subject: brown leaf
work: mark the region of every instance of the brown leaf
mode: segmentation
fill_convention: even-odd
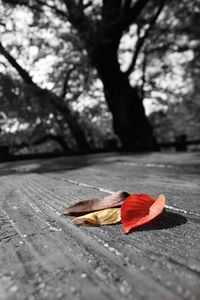
[[[78,214],[84,212],[88,212],[95,211],[103,209],[108,208],[119,206],[121,206],[121,205],[125,199],[129,196],[129,195],[130,194],[124,191],[119,191],[115,194],[100,198],[96,198],[78,202],[71,206],[64,208],[61,210],[61,214],[65,215],[72,214]]]
[[[121,209],[119,208],[110,208],[106,209],[94,212],[78,217],[73,220],[74,224],[82,226],[92,225],[95,226],[105,225],[119,223],[121,220]]]

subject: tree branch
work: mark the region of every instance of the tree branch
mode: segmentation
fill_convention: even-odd
[[[92,6],[92,0],[87,3],[83,5],[83,9],[85,9],[91,6]]]
[[[141,49],[150,32],[155,24],[159,16],[163,9],[165,4],[165,0],[161,0],[160,4],[156,13],[151,20],[148,27],[142,37],[139,37],[136,44],[135,51],[133,55],[132,61],[128,69],[125,73],[126,75],[130,75],[134,68],[136,64],[137,59]]]
[[[64,117],[79,147],[82,148],[88,149],[89,145],[85,136],[85,132],[84,131],[74,116],[74,115],[70,108],[64,103],[63,99],[57,96],[57,95],[46,89],[43,89],[40,87],[35,83],[33,81],[28,72],[23,69],[17,62],[6,50],[0,42],[0,52],[9,62],[17,71],[22,78],[26,84],[29,84],[36,96],[43,100],[44,103],[49,103],[59,111]]]
[[[60,96],[63,100],[64,99],[68,88],[68,84],[70,77],[71,73],[75,70],[75,67],[72,67],[66,74],[65,78],[64,78],[62,90]]]
[[[77,29],[81,32],[87,32],[88,29],[90,31],[89,21],[85,14],[84,13],[84,7],[82,1],[68,0],[63,0],[63,1],[67,8],[69,15],[69,19],[70,21],[74,26]]]
[[[8,61],[17,71],[19,74],[23,79],[26,83],[30,84],[35,85],[35,84],[30,76],[27,71],[22,68],[17,62],[9,53],[4,47],[0,41],[0,52]]]
[[[122,33],[120,26],[120,20],[123,18],[124,14],[121,0],[104,0],[103,2],[102,11],[101,32],[106,40],[108,41],[112,41],[116,40],[118,44],[119,39],[120,40]]]
[[[141,99],[144,100],[145,94],[145,90],[146,78],[146,74],[147,60],[147,56],[148,56],[146,47],[145,46],[144,52],[144,56],[142,66],[142,78],[141,93]]]
[[[126,14],[123,15],[119,21],[119,25],[117,26],[120,26],[122,31],[126,30],[140,14],[141,12],[145,7],[149,1],[150,0],[137,0],[137,1],[133,7],[129,8],[129,9]]]
[[[51,5],[41,0],[34,0],[34,1],[43,6],[45,6],[49,8],[54,11],[57,15],[59,15],[63,17],[66,17],[67,16],[67,12],[64,11],[60,9],[53,5]]]
[[[144,7],[145,7],[150,0],[137,0],[137,1],[134,6],[131,7],[131,1],[128,0],[124,1],[123,6],[121,0],[110,0],[108,1],[104,0],[102,10],[102,18],[101,27],[103,34],[106,38],[106,39],[110,41],[114,41],[117,45],[118,44],[124,31],[125,30],[130,26],[139,15]]]
[[[82,1],[68,0],[62,0],[65,5],[66,5],[68,13],[68,19],[69,21],[78,32],[81,40],[84,44],[84,46],[88,53],[93,51],[94,46],[99,38],[99,34],[97,32],[97,28],[96,23],[101,22],[97,20],[90,19],[90,17],[85,14],[85,7]]]
[[[180,52],[178,53],[184,52],[189,50],[200,51],[200,45],[193,46],[187,45],[183,45],[179,46],[175,44],[175,41],[174,43],[164,44],[159,46],[153,47],[152,46],[149,50],[148,48],[148,53],[150,54],[156,52],[160,52],[170,50],[168,51],[176,52]]]
[[[123,9],[125,13],[128,13],[129,9],[130,9],[131,1],[132,0],[125,0],[124,7]]]

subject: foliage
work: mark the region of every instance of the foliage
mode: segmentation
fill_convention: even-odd
[[[107,136],[104,132],[104,124],[101,132],[91,119],[95,119],[96,114],[98,119],[98,111],[102,109],[109,122],[110,116],[107,112],[107,107],[103,106],[99,106],[98,101],[94,102],[90,112],[82,104],[78,105],[78,98],[83,94],[94,99],[94,95],[88,92],[93,80],[96,78],[94,71],[89,68],[85,51],[81,48],[79,39],[74,34],[73,30],[57,19],[46,17],[41,18],[24,7],[15,7],[11,9],[7,7],[5,10],[5,19],[2,19],[2,24],[6,23],[6,28],[2,30],[2,39],[7,41],[7,47],[18,59],[21,65],[25,66],[32,76],[34,81],[42,87],[50,89],[58,95],[72,108],[76,111],[76,116],[85,128],[91,145],[102,147]],[[12,120],[13,126],[17,127],[16,123],[21,125],[17,128],[18,132],[23,122],[28,122],[29,126],[35,133],[34,126],[42,123],[43,133],[51,131],[55,136],[61,129],[70,149],[75,146],[72,135],[70,135],[66,121],[61,114],[57,112],[51,104],[48,105],[33,93],[22,81],[14,69],[7,64],[6,60],[2,59],[2,76],[5,80],[1,81],[4,96],[1,105],[2,112],[16,115]],[[19,18],[21,14],[26,16],[22,23],[19,23]],[[8,119],[4,117],[4,123],[9,123]],[[27,141],[31,139],[27,131]],[[108,136],[113,136],[110,129]],[[59,26],[59,35],[56,34]],[[9,91],[13,91],[8,96]],[[7,29],[10,25],[11,30]],[[80,113],[84,114],[81,118]],[[93,122],[90,126],[89,121]],[[49,29],[51,24],[51,32]],[[12,74],[12,78],[8,74]]]
[[[106,17],[106,1],[76,1],[76,8],[72,1],[41,1],[35,0],[29,1],[5,0],[0,20],[1,40],[9,51],[28,72],[39,86],[50,90],[63,99],[64,103],[72,110],[87,134],[87,138],[92,146],[104,147],[104,140],[115,138],[111,126],[112,118],[104,98],[103,87],[99,80],[95,65],[89,54],[101,36],[102,24],[109,21]],[[183,1],[170,1],[165,3],[161,1],[149,1],[140,14],[128,22],[114,16],[118,11],[113,8],[113,23],[117,20],[123,24],[123,32],[118,53],[121,70],[129,75],[129,79],[132,86],[137,88],[148,114],[152,113],[150,119],[155,129],[155,133],[159,141],[169,140],[182,133],[199,138],[199,106],[198,101],[199,87],[198,80],[200,71],[198,62],[200,43],[198,26],[199,22],[200,6],[200,0]],[[10,128],[14,125],[18,132],[26,123],[28,128],[36,129],[39,123],[44,134],[64,135],[68,146],[73,148],[75,144],[73,137],[69,130],[66,120],[55,108],[52,104],[47,105],[39,99],[31,94],[30,89],[22,82],[17,73],[7,62],[4,58],[1,58],[1,116],[1,127],[4,132],[5,122]],[[132,6],[143,1],[124,1],[123,14],[129,16]],[[88,32],[84,26],[91,29]],[[73,13],[73,8],[78,10]],[[77,22],[82,21],[81,26]],[[168,134],[163,134],[167,130]]]
[[[198,81],[200,69],[199,64],[200,37],[198,27],[200,8],[200,2],[196,0],[189,2],[184,0],[179,2],[171,1],[165,5],[164,9],[143,43],[142,48],[137,58],[136,64],[130,76],[131,83],[137,85],[143,98],[143,102],[145,106],[158,141],[159,142],[167,142],[174,141],[178,135],[186,134],[189,140],[200,139],[200,124],[199,111],[200,107],[198,99],[200,91]],[[141,20],[137,26],[131,27],[121,44],[121,51],[120,55],[123,68],[127,69],[131,62],[132,54],[136,45],[143,34],[140,25]],[[129,38],[131,40],[128,44],[124,42]],[[126,58],[126,64],[123,62]]]

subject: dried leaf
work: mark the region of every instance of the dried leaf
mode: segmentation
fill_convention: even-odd
[[[120,208],[109,208],[107,209],[106,209],[94,212],[78,217],[73,220],[74,224],[83,226],[92,225],[98,226],[103,225],[113,224],[117,223],[121,221],[121,215]]]
[[[84,212],[88,212],[95,211],[103,209],[108,208],[119,206],[123,203],[124,199],[126,199],[130,194],[124,191],[120,191],[115,194],[110,195],[105,197],[92,199],[87,200],[78,202],[71,206],[64,208],[61,210],[61,214],[65,215],[72,214],[78,214]]]
[[[151,197],[149,195],[143,194],[140,195],[132,194],[123,202],[121,209],[121,217],[123,228],[125,233],[127,233],[132,229],[142,225],[148,222],[153,219],[160,214],[161,214],[164,208],[165,204],[165,199],[164,195],[161,195],[155,200]]]

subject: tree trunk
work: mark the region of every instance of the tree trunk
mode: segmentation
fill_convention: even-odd
[[[156,149],[156,142],[150,125],[145,113],[142,101],[137,93],[137,89],[130,86],[128,77],[125,73],[121,72],[118,60],[116,47],[115,47],[108,42],[103,45],[98,46],[94,52],[93,61],[97,69],[104,86],[105,98],[109,108],[113,116],[113,125],[114,131],[119,137],[124,149],[138,151],[147,151]]]

